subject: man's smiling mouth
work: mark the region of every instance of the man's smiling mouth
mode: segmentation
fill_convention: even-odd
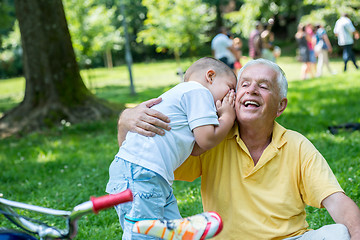
[[[247,107],[251,105],[252,106],[254,106],[259,107],[260,105],[260,104],[254,101],[252,101],[248,100],[250,101],[245,101],[244,104],[245,107]]]

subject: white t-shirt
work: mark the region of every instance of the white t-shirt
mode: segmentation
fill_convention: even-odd
[[[151,107],[170,117],[170,122],[171,130],[166,132],[164,136],[157,135],[154,137],[147,137],[136,133],[130,132],[126,135],[126,139],[120,148],[117,156],[138,165],[151,170],[159,174],[171,185],[174,179],[174,170],[178,167],[188,158],[192,151],[195,141],[192,130],[197,127],[205,125],[218,125],[219,123],[213,97],[209,90],[197,82],[190,81],[181,83],[160,96],[163,102]]]
[[[355,28],[349,18],[343,16],[336,21],[334,29],[334,33],[337,34],[338,40],[338,45],[340,46],[349,45],[354,43],[353,37],[353,33],[355,30]]]
[[[214,52],[214,57],[217,59],[224,58],[222,57],[227,57],[228,59],[228,63],[234,63],[236,59],[232,52],[228,49],[228,47],[232,46],[233,42],[229,37],[224,34],[220,33],[213,38],[213,39],[211,43],[211,47]]]

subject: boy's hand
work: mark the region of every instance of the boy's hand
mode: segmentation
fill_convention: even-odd
[[[233,125],[236,117],[234,108],[235,104],[235,94],[234,90],[230,90],[223,99],[216,102],[216,107],[218,114],[219,125],[206,125],[194,128],[193,130],[195,138],[196,143],[195,148],[192,153],[192,155],[198,155],[214,147],[222,141],[226,136]]]
[[[222,101],[218,100],[216,103],[216,108],[218,113],[218,117],[227,121],[231,121],[234,122],[235,120],[236,115],[235,112],[235,92],[232,88],[223,99]]]

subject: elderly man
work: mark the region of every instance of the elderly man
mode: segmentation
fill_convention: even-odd
[[[239,73],[235,107],[236,113],[236,122],[226,138],[219,145],[204,153],[195,145],[193,154],[201,156],[192,156],[181,166],[176,171],[177,179],[191,181],[202,175],[201,189],[204,211],[217,211],[222,216],[224,223],[224,230],[218,235],[217,239],[244,239],[248,240],[257,239],[351,239],[360,239],[360,211],[357,205],[348,197],[344,193],[324,158],[312,144],[302,135],[294,131],[287,130],[274,120],[281,115],[287,106],[287,82],[283,72],[278,65],[267,60],[259,59],[248,62]],[[156,104],[161,99],[156,99],[141,104],[133,109],[125,110],[126,114],[122,114],[119,120],[119,142],[123,142],[123,134],[129,130],[138,132],[150,136],[155,133],[164,134],[163,129],[168,129],[167,117],[149,108],[152,104]],[[317,230],[309,230],[306,220],[305,205],[317,207],[325,207],[337,224],[325,226]]]

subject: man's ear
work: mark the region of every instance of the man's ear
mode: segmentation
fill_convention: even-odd
[[[283,113],[287,106],[288,100],[287,98],[285,98],[281,99],[281,100],[278,107],[277,116],[278,117]]]
[[[207,82],[211,84],[213,83],[213,78],[214,78],[216,74],[214,70],[213,69],[209,69],[206,73],[206,76],[205,77]]]

